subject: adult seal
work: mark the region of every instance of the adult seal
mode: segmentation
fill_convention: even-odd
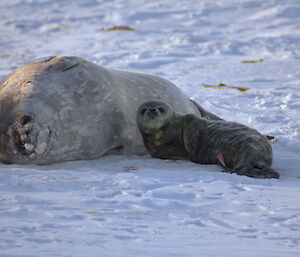
[[[52,56],[35,60],[18,68],[2,80],[0,84],[0,161],[5,163],[34,164],[48,164],[63,161],[85,159],[94,159],[106,154],[115,154],[142,155],[147,153],[136,123],[136,112],[139,106],[144,102],[152,100],[160,100],[171,104],[176,112],[183,114],[191,113],[199,117],[218,118],[212,114],[206,111],[200,106],[186,98],[175,85],[159,77],[142,73],[104,68],[79,57],[69,56]]]
[[[144,143],[150,154],[154,157],[165,159],[187,159],[202,164],[217,164],[222,166],[228,172],[233,172],[238,174],[256,178],[279,178],[279,173],[271,168],[272,162],[272,149],[266,137],[262,135],[257,131],[244,125],[238,123],[221,120],[211,120],[193,115],[194,114],[180,115],[167,103],[159,101],[152,101],[144,103],[140,106],[137,112],[137,122],[143,137]]]

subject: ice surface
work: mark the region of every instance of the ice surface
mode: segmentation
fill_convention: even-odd
[[[178,256],[290,256],[300,256],[300,88],[300,4],[298,0],[274,0],[270,1],[248,0],[205,1],[187,0],[150,1],[142,0],[87,0],[61,1],[35,0],[0,1],[0,79],[18,66],[41,56],[56,55],[77,55],[107,67],[136,70],[156,74],[170,80],[180,87],[186,96],[194,99],[207,109],[227,120],[237,121],[255,128],[264,134],[278,136],[278,140],[272,144],[274,152],[274,168],[281,173],[281,180],[261,180],[221,173],[221,168],[214,165],[199,165],[185,161],[171,161],[142,157],[107,156],[98,160],[71,162],[45,166],[0,165],[0,256]],[[249,87],[249,91],[243,92],[228,88],[219,89],[203,87],[199,84],[215,85],[222,83],[230,86]],[[116,25],[130,26],[135,31],[104,32],[101,28],[110,28]],[[263,62],[245,63],[241,61],[256,61],[263,58]]]

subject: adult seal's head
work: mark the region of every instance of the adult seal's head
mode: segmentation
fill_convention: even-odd
[[[140,106],[137,112],[137,122],[139,127],[142,131],[143,132],[147,134],[153,134],[168,124],[172,119],[175,115],[175,114],[171,106],[166,103],[159,101],[152,101],[144,103]]]

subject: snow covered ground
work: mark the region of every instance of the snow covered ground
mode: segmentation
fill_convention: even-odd
[[[78,161],[45,166],[0,165],[0,257],[81,256],[231,256],[273,256],[300,256],[300,48],[300,0],[228,0],[224,1],[196,0],[85,0],[61,1],[39,0],[1,0],[0,8],[0,80],[16,67],[41,56],[56,55],[77,55],[107,67],[137,70],[159,75],[175,83],[185,94],[224,119],[237,121],[258,129],[262,133],[278,136],[278,141],[272,144],[274,152],[274,168],[282,174],[280,180],[261,180],[221,173],[221,168],[214,165],[199,165],[185,161],[172,161],[141,157],[108,156],[92,161]],[[117,25],[130,26],[135,31],[102,31]],[[219,89],[200,85],[217,85],[221,83],[228,85]],[[250,89],[243,92],[231,87],[245,87]]]

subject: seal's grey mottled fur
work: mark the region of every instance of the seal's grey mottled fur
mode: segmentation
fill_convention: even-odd
[[[88,159],[93,159],[106,154],[127,154],[142,155],[147,153],[142,141],[136,122],[136,111],[143,102],[153,100],[160,100],[171,104],[175,111],[182,114],[192,113],[198,116],[205,115],[205,112],[185,97],[175,85],[159,77],[142,73],[108,69],[74,56],[52,56],[35,60],[18,68],[3,79],[0,85],[0,161],[8,163],[28,163],[45,164],[69,160]],[[208,116],[213,115],[207,112]]]
[[[182,115],[177,114],[169,104],[158,101],[150,101],[141,105],[137,113],[137,122],[142,134],[145,145],[151,155],[159,158],[186,159],[203,164],[218,164],[224,167],[225,171],[234,172],[240,175],[244,175],[257,178],[279,178],[279,174],[271,168],[272,162],[272,149],[266,137],[262,135],[256,130],[235,122],[228,122],[220,119],[216,120],[198,117],[192,114]]]

